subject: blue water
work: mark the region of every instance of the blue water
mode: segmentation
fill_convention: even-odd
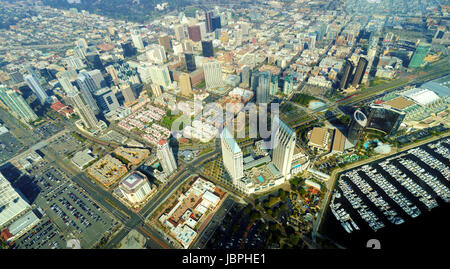
[[[326,104],[322,102],[318,101],[311,101],[309,104],[309,108],[313,110],[315,110],[323,107],[324,109],[326,106]]]
[[[259,176],[257,177],[260,182],[263,183],[264,182],[264,178],[263,180],[262,176]]]
[[[368,141],[364,143],[364,148],[367,149],[370,145],[370,144],[374,142],[375,143],[377,143],[381,142],[377,139],[375,140]]]
[[[158,168],[160,164],[161,163],[158,163],[154,165],[154,168]]]

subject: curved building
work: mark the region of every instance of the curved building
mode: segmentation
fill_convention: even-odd
[[[367,128],[373,129],[384,132],[388,135],[395,134],[399,127],[405,117],[406,113],[405,112],[387,105],[382,105],[374,104],[370,106]]]
[[[360,110],[359,109],[354,112],[352,121],[351,122],[348,131],[347,135],[347,139],[354,145],[356,145],[359,140],[360,139],[362,134],[368,123],[368,119],[366,115]]]

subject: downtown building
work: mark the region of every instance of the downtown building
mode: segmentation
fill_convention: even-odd
[[[162,139],[158,142],[157,149],[157,156],[160,162],[163,169],[163,171],[166,175],[167,176],[171,174],[177,170],[177,166],[176,162],[175,157],[171,148],[168,141],[164,139]]]
[[[145,175],[138,171],[134,171],[124,179],[120,183],[118,188],[125,198],[132,206],[136,207],[148,197],[152,193],[157,190],[151,187],[150,183]]]
[[[295,131],[280,119],[277,115],[274,119],[275,125],[272,125],[272,128],[277,126],[277,130],[275,132],[275,136],[272,140],[273,145],[272,156],[272,162],[286,179],[289,179],[291,171],[294,152],[296,145],[297,140]]]
[[[39,81],[36,76],[32,73],[24,77],[24,79],[26,83],[37,97],[39,100],[41,104],[45,104],[48,101],[49,97],[46,92],[42,87],[39,82]]]
[[[203,68],[205,79],[206,86],[208,89],[222,87],[224,84],[223,80],[222,67],[220,62],[216,61],[211,61],[203,64]]]
[[[355,73],[353,78],[352,85],[355,88],[362,82],[364,75],[368,65],[368,60],[363,57],[360,57],[360,58],[357,65]]]
[[[256,89],[256,103],[259,104],[267,104],[269,101],[269,96],[271,81],[271,73],[268,71],[264,71],[259,74],[258,85]]]
[[[24,122],[30,122],[34,121],[38,119],[38,117],[31,108],[26,102],[23,97],[13,90],[8,88],[4,85],[0,85],[0,100],[12,113],[14,115]]]
[[[97,119],[92,108],[84,103],[80,95],[80,93],[72,93],[67,97],[74,108],[76,113],[77,113],[87,129],[96,130],[100,129],[100,123]]]
[[[10,182],[0,173],[0,228],[4,228],[4,225],[8,223],[29,209],[30,209],[30,206],[14,188],[12,187]]]
[[[236,142],[234,138],[225,126],[221,134],[221,140],[222,156],[225,169],[232,180],[232,183],[237,186],[241,185],[240,184],[240,180],[244,177],[243,162],[243,154],[240,148]]]

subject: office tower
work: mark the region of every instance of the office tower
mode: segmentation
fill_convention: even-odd
[[[106,87],[106,81],[105,81],[103,76],[100,70],[94,69],[95,70],[87,71],[87,73],[90,77],[94,83],[95,84],[95,88],[97,89],[101,88]]]
[[[221,134],[221,141],[222,155],[224,166],[227,172],[230,176],[232,180],[233,184],[237,184],[238,180],[244,177],[243,166],[243,154],[240,148],[236,142],[234,138],[225,126]]]
[[[197,42],[201,41],[201,33],[200,26],[198,25],[188,26],[188,33],[189,39],[190,39],[195,42]]]
[[[78,46],[75,46],[74,49],[76,56],[82,59],[86,58],[87,54],[86,49],[84,49]]]
[[[388,135],[392,135],[396,133],[406,115],[404,111],[399,110],[388,105],[384,105],[372,104],[369,108],[368,123],[367,128],[374,129],[384,132]]]
[[[260,72],[257,70],[253,71],[252,70],[251,77],[251,84],[250,82],[251,86],[250,87],[252,91],[256,92],[257,90],[257,88],[259,84],[259,76]]]
[[[221,63],[217,61],[209,61],[211,62],[204,63],[203,66],[204,73],[206,85],[207,88],[215,88],[223,86],[223,79]]]
[[[283,93],[287,95],[291,94],[293,90],[294,80],[292,75],[290,74],[288,74],[284,77],[283,82],[284,80],[283,87]]]
[[[164,47],[160,45],[156,44],[152,44],[149,48],[146,53],[147,59],[152,62],[158,64],[163,64],[167,59],[166,53]]]
[[[163,87],[166,88],[170,88],[172,84],[169,71],[167,67],[168,66],[151,66],[150,69],[150,73],[151,79],[153,83]]]
[[[242,86],[249,88],[250,88],[251,84],[252,70],[250,67],[246,66],[244,66],[241,72],[241,83],[245,84]]]
[[[136,49],[133,47],[131,42],[125,42],[127,43],[122,43],[121,46],[123,50],[123,55],[125,58],[134,56],[136,53]]]
[[[220,16],[216,16],[211,19],[211,32],[221,28],[221,21]]]
[[[128,201],[133,205],[138,204],[144,200],[152,191],[149,181],[145,175],[138,171],[134,171],[119,183],[119,187],[118,187],[121,192]]]
[[[257,104],[263,104],[261,103],[267,104],[269,100],[270,82],[271,77],[271,73],[268,71],[264,71],[259,74],[258,85],[256,93],[256,100]]]
[[[75,70],[79,70],[85,67],[85,66],[81,59],[77,57],[73,56],[70,56],[65,59],[65,61],[66,63],[69,68],[70,69]]]
[[[77,75],[76,84],[78,88],[81,93],[81,95],[88,106],[91,107],[95,114],[98,114],[100,110],[99,109],[95,100],[92,95],[92,93],[96,91],[98,89],[94,81],[91,77],[87,72],[83,72]]]
[[[175,26],[174,27],[175,37],[178,41],[182,41],[182,40],[186,39],[186,26],[182,24],[180,24]]]
[[[199,22],[198,24],[200,27],[200,29],[201,37],[205,37],[207,34],[206,23],[202,21],[203,22]]]
[[[111,75],[111,77],[114,83],[117,84],[119,82],[118,73],[114,66],[115,65],[108,65],[106,68],[106,72]]]
[[[29,122],[34,121],[38,119],[38,117],[26,102],[23,97],[13,90],[8,88],[4,85],[0,85],[0,100],[12,113],[25,122]]]
[[[275,136],[272,140],[273,145],[272,156],[272,161],[278,169],[282,175],[288,178],[290,175],[291,168],[294,151],[296,144],[296,134],[292,128],[287,125],[276,115],[272,124],[272,128],[277,128],[275,132],[273,132]]]
[[[201,42],[202,48],[202,53],[203,57],[214,57],[214,49],[212,40],[207,40],[209,41],[203,41]]]
[[[162,139],[158,142],[157,151],[157,156],[160,162],[164,172],[167,175],[169,175],[175,171],[176,171],[177,167],[176,161],[172,149],[171,149],[168,141],[164,139]]]
[[[133,32],[132,30],[131,36],[134,47],[138,49],[139,50],[143,50],[144,48],[144,44],[139,30],[134,30]]]
[[[99,55],[97,53],[93,52],[88,54],[87,53],[86,58],[87,60],[90,68],[93,69],[104,70],[104,67]]]
[[[269,94],[272,95],[276,95],[278,93],[279,87],[279,77],[276,75],[271,75],[270,81],[270,85]]]
[[[162,95],[161,86],[160,86],[156,84],[152,84],[151,86],[152,94],[153,97],[157,97],[161,95]]]
[[[192,95],[193,94],[192,89],[190,77],[187,73],[182,73],[179,77],[179,81],[181,89],[181,95],[185,96],[187,97]]]
[[[70,102],[73,106],[75,110],[75,111],[83,122],[87,129],[98,129],[99,127],[99,123],[95,115],[93,110],[89,105],[85,104],[80,96],[80,93],[74,93],[70,95],[69,94],[68,98]]]
[[[196,70],[196,66],[195,62],[194,55],[190,53],[186,53],[185,56],[186,67],[188,72],[192,72]]]
[[[368,63],[367,59],[361,56],[358,62],[353,80],[352,82],[352,86],[356,88],[361,82],[364,76]]]
[[[184,40],[182,44],[183,44],[183,51],[187,53],[192,53],[193,51],[193,41],[186,39],[188,40]]]
[[[367,125],[368,121],[367,116],[359,109],[354,112],[352,122],[351,120],[347,134],[347,138],[350,143],[354,145],[356,145],[360,139]]]
[[[166,52],[167,51],[172,49],[171,41],[171,38],[167,35],[163,35],[159,37],[158,40],[159,45],[163,46]]]
[[[34,74],[30,74],[24,77],[26,83],[37,97],[42,105],[43,104],[50,98],[40,84],[37,78]]]
[[[22,83],[24,80],[23,76],[19,71],[15,71],[11,73],[9,73],[9,75],[14,84]]]
[[[206,31],[209,32],[207,33],[212,32],[212,18],[214,14],[214,12],[212,11],[205,11],[205,15]]]
[[[135,93],[134,92],[130,85],[130,84],[125,83],[127,84],[124,84],[120,85],[120,88],[125,100],[125,104],[132,104],[136,99]]]
[[[73,85],[69,79],[70,78],[68,78],[64,76],[60,76],[58,79],[59,83],[60,83],[62,88],[67,95],[69,95],[73,93],[77,93],[78,91],[74,85],[73,87]]]
[[[344,71],[342,77],[340,81],[340,89],[347,89],[350,83],[352,73],[353,73],[354,66],[352,62],[348,60],[346,60],[344,67]]]
[[[113,111],[120,107],[120,105],[114,92],[109,88],[105,87],[94,92],[94,97],[97,102],[98,106],[102,112],[103,114],[107,114],[108,112]]]
[[[21,196],[11,185],[9,181],[0,173],[0,227],[6,224],[12,220],[23,212],[30,208],[30,206]]]
[[[420,67],[423,63],[425,58],[430,50],[431,46],[430,44],[426,43],[420,42],[417,47],[414,53],[408,66],[408,68],[416,68]]]

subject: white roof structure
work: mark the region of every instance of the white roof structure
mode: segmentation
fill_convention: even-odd
[[[11,220],[30,207],[28,203],[23,199],[11,185],[8,180],[4,178],[2,174],[0,174],[0,227]]]
[[[408,90],[401,93],[401,95],[402,95],[411,99],[423,106],[433,103],[439,100],[440,98],[436,93],[427,89],[415,88],[414,89]]]

